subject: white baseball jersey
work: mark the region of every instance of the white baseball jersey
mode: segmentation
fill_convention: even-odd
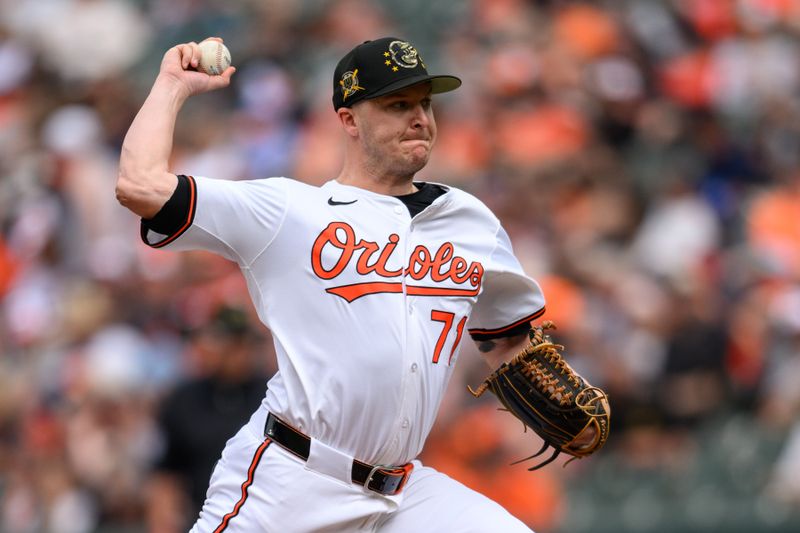
[[[331,181],[319,188],[284,178],[236,182],[189,177],[193,203],[184,227],[172,237],[147,233],[148,244],[176,249],[207,249],[239,263],[261,321],[273,332],[279,371],[270,381],[262,407],[317,440],[367,463],[402,465],[418,455],[432,426],[465,335],[494,335],[540,316],[545,304],[538,284],[525,275],[497,218],[475,197],[451,187],[414,218],[399,199]]]

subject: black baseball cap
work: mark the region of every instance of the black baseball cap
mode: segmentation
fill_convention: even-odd
[[[335,110],[344,107],[350,107],[359,101],[385,95],[409,86],[424,82],[431,82],[433,94],[451,91],[459,87],[462,82],[458,77],[450,75],[429,75],[423,60],[414,46],[407,41],[394,37],[385,37],[375,40],[367,41],[355,47],[340,60],[335,69],[333,83],[333,105]]]

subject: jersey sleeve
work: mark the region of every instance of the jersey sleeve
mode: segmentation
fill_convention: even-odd
[[[468,333],[476,341],[509,336],[528,331],[530,322],[545,313],[545,301],[540,287],[536,281],[526,275],[514,254],[509,237],[503,228],[499,226],[497,234],[497,243],[484,274],[482,290],[467,323]]]
[[[143,219],[141,229],[142,239],[149,246],[156,248],[167,247],[171,250],[205,250],[217,253],[242,265],[248,265],[268,246],[279,230],[287,209],[287,179],[280,178],[240,181],[232,181],[199,177],[181,176],[175,194],[184,196],[185,200],[168,201],[164,209],[173,209],[170,215],[172,222],[165,227]],[[162,220],[164,216],[160,212],[154,219]]]

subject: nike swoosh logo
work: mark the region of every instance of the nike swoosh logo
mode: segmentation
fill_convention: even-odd
[[[335,201],[331,196],[328,200],[328,204],[332,206],[343,205],[348,205],[357,202],[357,200],[349,201],[348,202],[342,201]]]

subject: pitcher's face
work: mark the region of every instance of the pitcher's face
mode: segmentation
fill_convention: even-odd
[[[363,101],[354,106],[353,110],[357,120],[361,144],[370,164],[386,170],[388,174],[399,176],[412,176],[426,165],[436,138],[437,130],[431,103],[431,88],[429,82],[408,87],[387,95]]]

